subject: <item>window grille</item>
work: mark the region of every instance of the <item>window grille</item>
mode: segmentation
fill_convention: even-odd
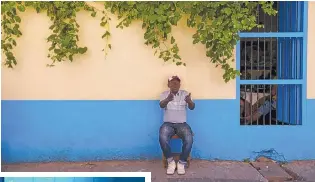
[[[270,16],[264,13],[259,5],[257,8],[257,23],[265,25],[263,28],[255,28],[248,32],[239,32],[240,40],[237,45],[237,67],[240,71],[242,75],[237,79],[240,102],[240,125],[301,125],[303,120],[306,95],[306,48],[307,2],[300,1],[296,2],[292,1],[288,2],[274,2],[274,7],[278,12],[276,16]]]

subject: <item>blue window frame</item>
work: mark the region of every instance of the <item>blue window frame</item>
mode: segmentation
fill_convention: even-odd
[[[237,87],[236,91],[238,102],[240,102],[240,97],[241,93],[240,89],[242,85],[265,85],[277,85],[276,116],[277,121],[283,121],[283,123],[291,125],[301,125],[306,119],[306,72],[307,56],[306,52],[307,48],[307,23],[308,19],[307,14],[308,6],[308,2],[303,1],[293,2],[294,1],[288,2],[282,1],[277,3],[278,9],[277,31],[273,31],[271,27],[270,32],[243,32],[239,33],[240,39],[257,39],[258,45],[260,39],[275,39],[276,50],[276,63],[277,65],[276,70],[277,74],[276,79],[263,79],[253,79],[253,76],[249,79],[242,79],[237,76]],[[241,48],[241,41],[238,41],[236,48],[236,66],[238,70],[241,70],[241,50],[244,47],[243,43]],[[264,49],[267,48],[263,44]],[[245,40],[245,47],[247,46]]]

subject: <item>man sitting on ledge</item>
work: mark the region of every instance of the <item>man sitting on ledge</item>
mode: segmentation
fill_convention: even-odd
[[[164,109],[164,122],[160,128],[159,133],[159,140],[162,151],[168,162],[167,174],[174,174],[176,168],[176,164],[172,156],[171,149],[169,143],[172,136],[176,134],[182,139],[183,143],[182,151],[179,162],[177,164],[177,174],[185,174],[185,164],[187,163],[187,159],[191,151],[193,140],[193,135],[192,131],[190,127],[186,122],[186,113],[187,105],[190,110],[192,110],[195,108],[195,104],[191,98],[191,94],[184,90],[180,90],[180,85],[181,79],[177,76],[173,76],[168,79],[168,84],[169,90],[165,91],[161,94],[160,103],[160,107]]]

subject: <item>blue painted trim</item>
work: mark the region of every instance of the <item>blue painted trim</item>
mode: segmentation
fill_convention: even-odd
[[[281,62],[282,58],[283,42],[284,38],[276,38],[278,39],[277,44],[277,75],[282,75],[282,66]],[[283,2],[278,2],[278,31],[282,32],[286,32],[284,29],[284,23],[285,13],[285,7]],[[282,97],[278,97],[280,98],[277,98],[277,107],[278,109],[276,110],[277,114],[276,113],[277,119],[278,120],[279,120],[283,121],[282,116],[281,114],[280,114],[283,109],[282,105],[283,105],[281,101]],[[278,93],[282,91],[283,88],[282,87],[278,87],[277,90]]]
[[[304,122],[306,121],[307,111],[307,106],[306,102],[307,96],[307,78],[306,80],[307,74],[307,45],[308,21],[308,2],[306,1],[304,1],[303,14],[303,64],[303,76],[302,95],[302,122]]]
[[[273,84],[281,84],[285,85],[290,84],[304,84],[304,80],[300,79],[301,80],[295,79],[297,80],[282,79],[284,80],[240,80],[239,83],[242,84],[268,84],[266,85]]]
[[[302,32],[274,32],[268,33],[260,32],[262,33],[256,32],[241,32],[240,34],[239,32],[239,37],[242,38],[260,38],[277,37],[304,37],[304,33]]]
[[[241,51],[240,53],[241,49],[240,41],[241,40],[237,41],[236,48],[236,69],[239,70],[240,70],[240,61]],[[240,77],[238,77],[240,76],[236,77],[236,93],[237,109],[238,107],[240,111]],[[237,118],[240,118],[241,117],[240,112],[236,112],[238,113]]]

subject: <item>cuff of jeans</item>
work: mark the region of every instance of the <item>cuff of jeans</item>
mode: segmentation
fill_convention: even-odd
[[[174,161],[173,157],[171,157],[167,159],[168,164],[169,163],[173,161]]]

